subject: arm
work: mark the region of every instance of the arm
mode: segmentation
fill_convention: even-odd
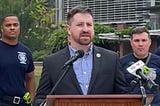
[[[35,84],[34,71],[33,71],[29,73],[26,73],[26,87],[27,91],[29,91],[31,98],[32,102],[33,101],[35,94]]]

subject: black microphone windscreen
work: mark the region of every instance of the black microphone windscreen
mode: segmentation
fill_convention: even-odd
[[[82,50],[77,50],[76,53],[78,56],[78,58],[80,58],[84,56],[84,51]]]

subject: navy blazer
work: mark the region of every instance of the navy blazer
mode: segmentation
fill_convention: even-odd
[[[92,71],[91,78],[87,94],[116,94],[125,93],[127,89],[126,88],[126,82],[123,74],[119,67],[120,67],[119,58],[118,54],[114,52],[100,47],[94,46],[93,47],[93,66]],[[46,95],[48,95],[54,85],[62,74],[64,70],[62,70],[62,68],[64,64],[70,57],[70,55],[68,47],[65,48],[45,58],[43,62],[43,68],[40,81],[39,84],[36,94],[34,102],[34,106],[38,106],[38,105],[42,100],[46,98]],[[52,94],[57,95],[81,95],[83,94],[81,88],[78,83],[78,80],[76,79],[76,75],[73,69],[72,65],[68,71],[68,72],[58,85]],[[98,57],[97,54],[101,54]]]

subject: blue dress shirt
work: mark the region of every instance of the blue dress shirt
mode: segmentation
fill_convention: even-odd
[[[93,47],[92,43],[87,53],[85,53],[83,57],[78,59],[78,60],[73,63],[73,68],[76,75],[76,77],[83,93],[85,96],[87,93],[91,77],[92,69],[93,52],[92,47],[93,49]],[[70,53],[71,57],[75,55],[75,51],[77,50],[75,50],[69,46]]]

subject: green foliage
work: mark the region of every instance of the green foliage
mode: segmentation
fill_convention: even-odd
[[[50,36],[52,23],[52,18],[54,14],[54,9],[50,7],[46,7],[46,4],[49,3],[45,1],[47,0],[32,0],[29,6],[28,5],[29,14],[33,19],[34,20],[34,24],[33,24],[31,32],[32,36],[33,36],[40,40],[42,44],[42,42],[44,42],[43,45],[45,45],[45,41],[47,37],[48,38]]]
[[[34,56],[33,56],[36,61],[38,59],[42,57],[37,57],[44,52],[48,52],[46,43],[47,41],[50,37],[53,32],[52,27],[53,26],[52,19],[54,14],[54,10],[53,5],[51,7],[50,2],[47,2],[47,0],[17,0],[13,2],[13,0],[1,0],[0,7],[0,17],[8,13],[13,13],[20,17],[19,18],[21,25],[21,32],[20,41],[22,42],[29,47],[32,51]]]
[[[30,27],[30,32],[28,34],[30,35],[26,38],[28,39],[27,44],[28,42],[32,42],[33,43],[29,43],[32,51],[33,51],[33,56],[35,60],[38,60],[45,56],[44,54],[48,55],[49,51],[47,47],[47,44],[48,40],[53,32],[54,24],[53,26],[52,19],[55,12],[54,8],[49,5],[48,4],[50,3],[45,1],[47,0],[31,0],[29,5],[27,6],[26,10],[28,11],[28,15],[33,18],[31,19],[34,20],[31,26]]]
[[[130,33],[133,27],[130,27],[126,29],[116,30],[115,29],[115,34],[120,37],[123,38],[123,35],[130,35]]]
[[[94,25],[95,34],[94,41],[92,41],[96,44],[101,44],[99,43],[105,44],[107,40],[104,40],[100,39],[98,34],[103,33],[109,33],[114,32],[114,29],[108,26],[96,23]]]
[[[47,7],[47,4],[50,3],[45,1],[47,0],[32,0],[29,6],[28,5],[29,12],[30,10],[29,15],[32,16],[33,19],[36,20],[36,21],[38,25],[38,27],[45,27],[43,26],[48,27],[48,25],[50,25],[52,21],[52,18],[54,14],[55,10],[51,7]]]
[[[64,22],[61,22],[57,25],[53,23],[53,19],[55,12],[55,10],[51,2],[46,2],[49,0],[14,0],[14,3],[13,0],[1,0],[0,3],[0,17],[8,13],[14,13],[18,15],[20,20],[21,26],[21,32],[20,41],[22,42],[30,48],[33,53],[33,56],[34,60],[42,60],[43,58],[44,57],[52,52],[55,52],[66,46],[67,42],[67,31],[66,31]],[[107,40],[100,39],[98,34],[103,33],[113,33],[115,32],[118,36],[127,35],[129,34],[131,28],[126,29],[122,30],[116,30],[108,26],[95,23],[94,27],[95,31],[95,37],[93,42],[98,45],[104,45],[113,43],[115,43]]]
[[[108,26],[96,23],[94,25],[95,35],[98,35],[100,33],[109,33],[114,32],[114,29]]]
[[[63,26],[63,27],[59,29],[55,29],[54,32],[54,34],[53,32],[48,40],[49,41],[45,43],[47,43],[47,48],[49,48],[49,49],[53,51],[51,52],[55,52],[59,50],[65,46],[66,46],[67,42],[67,32],[65,28],[64,25],[65,26],[64,22],[63,22],[59,25],[62,26]],[[99,24],[95,24],[94,26],[95,32],[94,42],[95,44],[99,44],[101,43],[105,44],[106,43],[105,41],[107,40],[103,40],[99,38],[98,34],[101,33],[107,33],[115,31],[111,28],[107,26]]]
[[[46,43],[48,49],[53,50],[50,52],[55,52],[61,49],[66,46],[67,42],[67,32],[65,27],[63,27],[64,26],[65,26],[63,22],[59,24],[61,25],[59,26],[62,26],[61,28],[58,28],[58,25],[56,30],[55,28],[54,31],[51,35],[47,42]]]
[[[18,15],[19,14],[21,9],[24,8],[24,2],[23,4],[24,0],[19,0],[15,2],[12,1],[14,0],[0,0],[0,14],[1,12],[0,17],[1,17],[6,14],[11,13],[17,14]]]
[[[44,50],[40,50],[38,51],[34,51],[32,55],[33,55],[33,57],[37,60],[35,61],[39,61],[43,60],[43,58],[47,56],[46,51]]]

